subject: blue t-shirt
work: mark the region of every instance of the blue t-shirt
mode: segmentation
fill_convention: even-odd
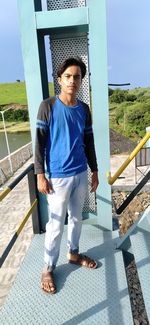
[[[73,176],[86,170],[88,164],[92,172],[97,170],[97,163],[94,142],[91,113],[88,105],[77,99],[77,106],[67,106],[57,97],[51,97],[53,98],[48,98],[42,101],[39,107],[36,124],[35,159],[34,169],[36,174],[42,174],[46,172],[45,165],[45,159],[49,176],[55,178]]]
[[[47,172],[51,178],[72,176],[82,172],[87,169],[87,159],[85,154],[84,145],[84,140],[85,120],[86,116],[84,108],[82,103],[79,99],[76,106],[67,106],[57,97],[52,109],[50,116],[49,133],[48,141],[46,151],[46,156]]]

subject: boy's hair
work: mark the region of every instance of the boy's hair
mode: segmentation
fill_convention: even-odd
[[[83,62],[81,58],[77,57],[76,58],[72,57],[69,57],[69,58],[65,60],[62,64],[59,65],[57,72],[57,76],[60,77],[61,77],[61,76],[67,68],[74,65],[75,66],[79,66],[81,70],[81,72],[82,80],[85,76],[86,72],[86,66],[84,62]]]

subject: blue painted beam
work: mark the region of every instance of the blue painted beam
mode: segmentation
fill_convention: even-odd
[[[86,7],[81,7],[77,8],[73,8],[64,10],[44,11],[40,11],[35,13],[36,19],[36,25],[37,29],[48,29],[55,28],[70,27],[87,25],[87,27],[89,22],[88,13],[88,8]]]
[[[34,3],[35,11],[41,11],[42,9],[42,4],[41,0],[34,0]]]
[[[44,64],[45,59],[44,56],[44,44],[42,40],[38,37],[36,28],[35,11],[34,0],[17,0],[18,4],[19,17],[21,36],[22,53],[24,65],[24,72],[25,76],[27,97],[28,101],[28,105],[30,120],[31,132],[33,148],[34,150],[35,136],[35,126],[37,113],[40,103],[43,99],[43,97],[48,97],[48,92],[46,96],[43,83],[44,78],[42,74],[47,73],[46,68],[46,64]],[[41,66],[41,62],[43,58],[42,68]],[[39,44],[40,46],[40,52],[39,49]]]
[[[89,52],[90,70],[91,74],[90,78],[91,82],[92,98],[93,124],[97,157],[98,161],[99,173],[99,178],[100,184],[97,190],[97,207],[98,223],[103,227],[107,229],[112,230],[112,215],[111,192],[111,188],[107,181],[107,177],[106,174],[109,169],[110,165],[109,131],[109,122],[108,99],[108,91],[107,68],[107,45],[106,22],[106,11],[105,0],[87,0],[86,2],[89,9]]]

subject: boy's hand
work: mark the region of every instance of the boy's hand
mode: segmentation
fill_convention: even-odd
[[[99,184],[98,176],[98,172],[96,171],[95,170],[92,174],[91,190],[91,192],[95,192]]]
[[[53,192],[52,186],[46,178],[44,174],[38,174],[37,177],[37,185],[38,191],[44,194],[48,194]]]

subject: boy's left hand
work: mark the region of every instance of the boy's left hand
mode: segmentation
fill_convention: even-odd
[[[91,190],[90,192],[95,192],[99,184],[98,176],[98,172],[96,171],[95,170],[92,174]]]

